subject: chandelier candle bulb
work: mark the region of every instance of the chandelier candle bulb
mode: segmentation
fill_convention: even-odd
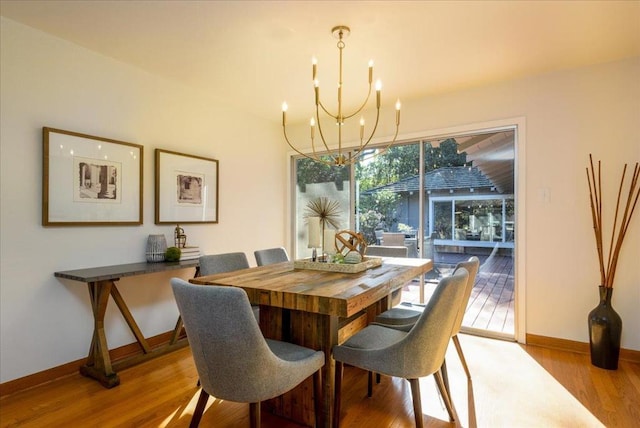
[[[286,112],[288,108],[288,106],[286,102],[283,102],[282,107],[282,123],[284,127],[286,124]]]
[[[377,80],[376,83],[375,87],[376,89],[376,99],[377,107],[379,110],[380,106],[380,100],[381,90],[382,84],[380,80]]]
[[[318,106],[319,102],[319,82],[316,78],[314,81],[315,103],[316,107]]]
[[[361,117],[360,122],[360,139],[362,142],[364,135],[364,126],[365,122],[364,118]]]
[[[373,74],[373,60],[370,60],[368,65],[369,67],[369,76],[368,83],[371,84],[373,79],[372,80]]]
[[[313,140],[315,136],[315,120],[316,119],[312,118],[310,120],[310,125],[311,139]]]
[[[399,126],[400,122],[400,114],[401,104],[399,99],[398,99],[395,106],[396,108],[396,126]]]
[[[314,81],[316,80],[317,70],[317,59],[318,58],[312,57],[312,80]]]

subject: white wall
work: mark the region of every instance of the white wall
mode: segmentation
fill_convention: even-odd
[[[183,225],[190,244],[197,245],[206,253],[244,251],[254,265],[253,249],[284,245],[284,189],[286,157],[279,126],[228,108],[227,104],[203,97],[194,91],[3,18],[1,24],[1,104],[0,108],[1,208],[0,307],[1,320],[0,383],[86,357],[93,328],[87,286],[82,283],[58,280],[52,275],[56,271],[113,264],[144,261],[146,237],[153,233],[164,233],[170,243],[173,239],[173,226],[154,225],[154,148],[160,148],[218,159],[220,167],[219,224]],[[67,227],[45,228],[41,225],[42,159],[42,126],[48,126],[144,145],[144,225],[125,227]],[[177,311],[167,280],[173,275],[189,278],[193,270],[121,279],[118,286],[146,336],[150,336],[174,329]],[[107,338],[111,348],[135,341],[112,301],[107,316]]]
[[[526,333],[584,342],[588,342],[587,314],[598,303],[597,286],[600,281],[590,209],[585,169],[589,160],[589,153],[603,162],[606,224],[611,225],[619,177],[625,162],[633,164],[640,161],[640,57],[630,60],[566,71],[435,97],[417,102],[404,102],[404,132],[450,127],[522,116],[526,122],[526,169],[518,171],[518,180],[524,180],[524,201],[526,209],[526,241],[517,243],[525,250],[523,290],[526,294]],[[613,305],[623,319],[622,347],[640,351],[640,271],[636,268],[640,255],[640,215],[637,211],[629,230],[619,262],[614,291]]]
[[[2,18],[1,53],[0,158],[1,162],[0,351],[0,383],[85,357],[91,340],[92,322],[86,285],[54,279],[55,271],[144,260],[144,243],[149,233],[164,233],[171,239],[173,227],[153,225],[153,149],[161,148],[220,159],[220,225],[185,226],[190,242],[201,246],[205,252],[246,251],[251,262],[254,248],[285,244],[287,170],[279,123],[271,124],[222,107],[223,103],[201,97],[198,93]],[[623,163],[640,161],[640,57],[630,60],[562,72],[412,101],[403,99],[402,134],[428,134],[433,130],[517,117],[526,119],[526,169],[519,174],[525,185],[526,226],[525,261],[526,333],[587,342],[586,315],[596,305],[599,277],[589,208],[585,169],[590,152],[603,163],[609,212]],[[144,225],[137,227],[42,228],[41,223],[42,125],[143,144],[145,148]],[[636,213],[624,246],[616,280],[613,304],[623,318],[623,347],[640,351],[640,269],[640,213]],[[118,285],[146,336],[172,330],[177,313],[165,273],[121,280]],[[107,319],[108,342],[113,348],[135,341],[111,303]],[[293,136],[303,141],[309,132],[301,127]],[[187,278],[191,271],[176,272]],[[540,197],[544,190],[549,200]]]

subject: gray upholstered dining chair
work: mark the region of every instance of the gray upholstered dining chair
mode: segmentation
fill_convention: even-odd
[[[226,253],[210,255],[203,255],[199,257],[200,275],[203,276],[219,273],[223,273],[248,268],[250,267],[246,255],[242,252],[235,252],[231,253]]]
[[[460,332],[464,316],[479,268],[479,260],[477,256],[472,256],[466,261],[459,262],[454,269],[454,275],[457,270],[464,268],[469,272],[469,275],[460,309],[457,315],[451,337],[468,379],[472,379],[457,335]],[[415,323],[425,309],[423,305],[401,303],[401,304],[382,313],[376,317],[375,322],[386,325],[411,325]],[[446,364],[442,373],[448,388],[446,368]]]
[[[250,427],[260,427],[260,402],[280,395],[292,389],[309,377],[313,376],[316,421],[320,418],[321,388],[320,371],[324,363],[324,353],[293,344],[264,338],[254,317],[245,291],[238,287],[193,285],[179,278],[171,278],[171,284],[179,311],[183,319],[193,357],[202,388],[190,426],[197,428],[210,395],[219,399],[250,404]]]
[[[469,275],[465,268],[461,268],[451,276],[441,279],[425,309],[414,326],[407,331],[395,328],[372,324],[359,331],[345,342],[333,348],[333,356],[336,362],[334,420],[333,427],[339,427],[341,392],[344,364],[355,366],[369,371],[407,379],[411,387],[416,427],[423,427],[423,420],[419,382],[419,378],[433,374],[449,415],[451,421],[455,421],[456,417],[455,409],[443,381],[440,369],[444,360],[448,342],[464,296],[465,286]]]
[[[258,266],[261,266],[288,261],[289,261],[289,257],[287,252],[284,247],[276,247],[278,248],[273,248],[258,250],[254,251],[254,255]]]
[[[249,268],[250,266],[245,253],[241,252],[234,252],[230,253],[225,253],[209,255],[202,255],[199,259],[199,275],[203,276],[229,272]],[[255,318],[259,321],[259,306],[253,304],[252,308]]]

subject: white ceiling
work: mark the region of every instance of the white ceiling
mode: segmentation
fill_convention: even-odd
[[[318,57],[321,92],[327,105],[334,103],[337,81],[338,48],[329,30],[340,23],[352,27],[345,49],[344,99],[351,107],[361,102],[366,89],[368,59],[375,60],[374,77],[383,81],[383,104],[391,105],[398,97],[404,100],[564,69],[640,56],[640,1],[324,1],[318,2],[288,1],[0,1],[2,15],[160,76],[182,82],[264,118],[281,121],[281,101],[289,102],[289,120],[301,120],[312,115],[313,94],[310,58]]]

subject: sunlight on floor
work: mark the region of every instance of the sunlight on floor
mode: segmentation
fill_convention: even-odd
[[[573,396],[516,343],[476,337],[462,334],[460,340],[472,377],[471,390],[468,395],[466,376],[454,347],[449,347],[446,358],[453,399],[461,423],[465,426],[472,426],[557,427],[604,427],[601,423]],[[423,410],[428,416],[447,421],[448,415],[439,397],[432,377],[421,379]],[[437,400],[441,403],[437,408],[433,405]]]

